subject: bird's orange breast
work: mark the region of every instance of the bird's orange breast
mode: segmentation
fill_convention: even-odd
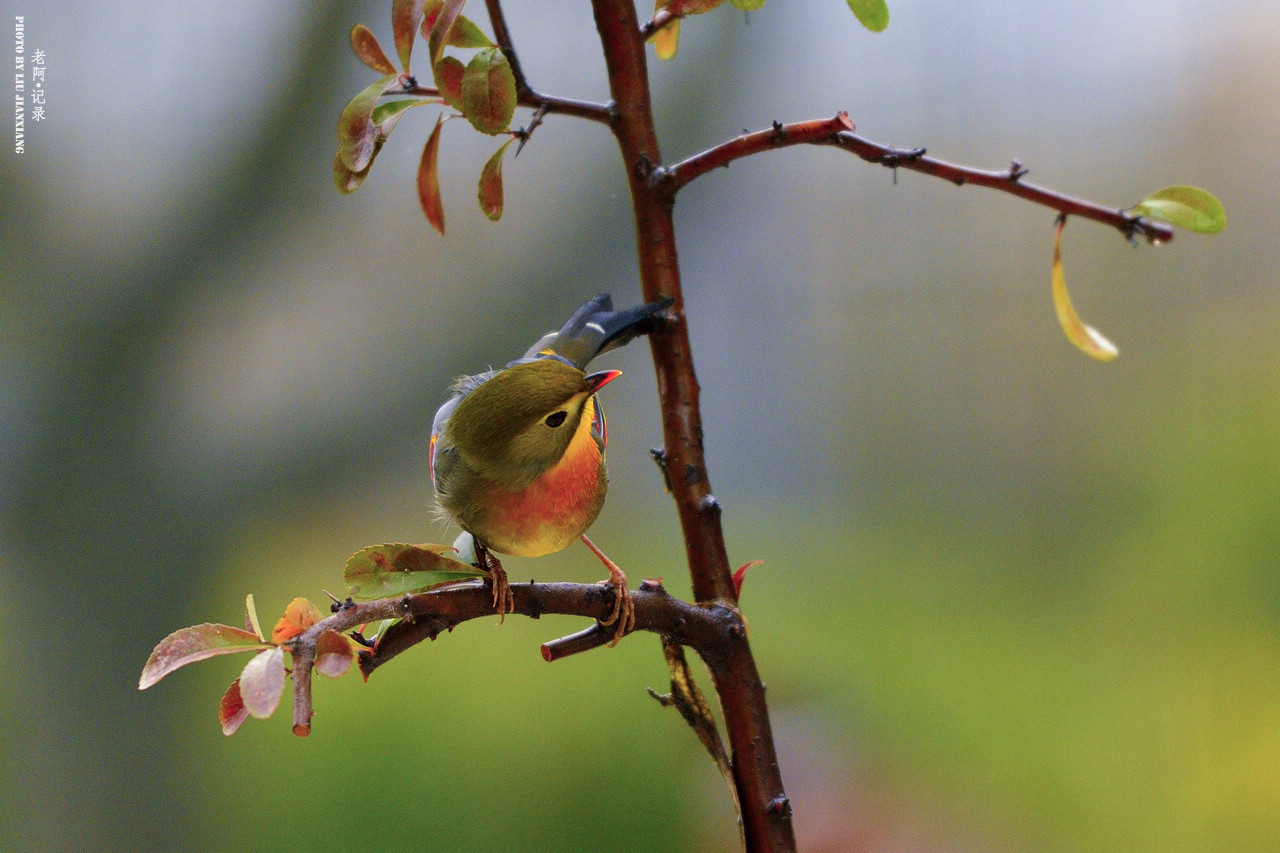
[[[566,548],[594,522],[604,502],[607,486],[607,478],[601,449],[590,434],[590,419],[584,418],[585,428],[576,436],[559,462],[521,491],[510,491],[493,484],[485,496],[482,517],[473,532],[491,549],[500,553],[528,557],[540,556]]]

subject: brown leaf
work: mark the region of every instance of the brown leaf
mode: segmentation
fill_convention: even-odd
[[[185,665],[217,655],[264,649],[266,645],[252,632],[221,624],[205,623],[173,632],[155,647],[144,666],[139,683],[139,690],[147,689],[169,673]]]
[[[395,74],[397,70],[386,55],[376,37],[369,28],[362,24],[356,24],[350,32],[350,41],[353,52],[364,64],[384,75]]]

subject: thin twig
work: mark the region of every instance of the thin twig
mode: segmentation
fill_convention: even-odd
[[[1107,207],[1022,181],[1027,171],[1020,162],[1014,161],[1007,170],[983,170],[952,163],[927,156],[922,149],[899,149],[873,142],[848,131],[839,133],[825,142],[845,149],[872,163],[924,173],[947,180],[958,185],[973,184],[1009,193],[1069,215],[1075,215],[1094,220],[1115,228],[1130,239],[1139,234],[1152,243],[1163,243],[1173,239],[1174,231],[1169,225],[1136,216],[1123,209]]]
[[[612,122],[613,114],[611,105],[566,98],[544,95],[529,91],[517,97],[519,106],[542,110],[548,114],[560,114],[584,119],[608,125]],[[419,84],[402,90],[398,90],[391,94],[427,97],[441,97],[440,91],[436,88]]]
[[[1174,238],[1173,228],[1166,224],[1137,216],[1123,209],[1108,207],[1023,181],[1028,170],[1016,159],[1004,170],[985,170],[944,161],[927,155],[924,148],[897,148],[876,143],[855,134],[846,114],[841,112],[835,118],[804,121],[786,124],[775,123],[768,129],[740,135],[669,167],[651,168],[649,181],[661,187],[668,199],[695,179],[734,160],[777,148],[801,144],[832,145],[851,152],[865,160],[894,170],[905,169],[938,177],[960,186],[971,184],[1006,192],[1065,214],[1091,219],[1116,228],[1129,240],[1141,236],[1153,243],[1164,243]]]

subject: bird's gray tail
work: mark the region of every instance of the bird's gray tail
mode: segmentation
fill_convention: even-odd
[[[553,356],[557,356],[582,369],[599,354],[621,347],[639,335],[649,332],[654,327],[655,316],[675,301],[669,298],[619,311],[613,310],[611,297],[606,293],[601,293],[577,309],[559,331],[550,333],[537,342],[525,355],[525,359]]]

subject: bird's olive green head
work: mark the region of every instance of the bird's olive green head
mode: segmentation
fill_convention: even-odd
[[[590,384],[584,371],[553,359],[543,359],[513,365],[496,373],[464,398],[449,418],[447,429],[451,441],[472,467],[512,489],[526,484],[559,461],[577,432],[588,400],[599,384]]]

